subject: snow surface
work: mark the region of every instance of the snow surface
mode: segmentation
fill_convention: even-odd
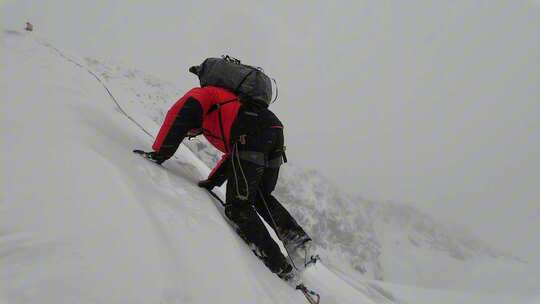
[[[437,289],[450,289],[470,291],[524,293],[538,294],[537,282],[540,276],[532,274],[527,263],[500,251],[469,235],[443,226],[418,210],[407,206],[388,202],[376,202],[360,197],[353,197],[342,191],[317,171],[304,169],[294,166],[295,160],[291,158],[289,163],[283,167],[275,194],[315,240],[325,263],[353,276],[358,272],[370,278]],[[130,108],[130,114],[138,121],[150,120],[159,126],[172,102],[184,93],[176,87],[136,69],[123,67],[101,60],[85,58],[84,62],[113,90],[115,96]],[[204,138],[200,137],[183,143],[210,168],[222,157]],[[193,83],[182,84],[188,88],[197,84],[194,76]]]
[[[136,70],[122,69],[108,63],[69,54],[28,33],[7,30],[2,33],[2,72],[1,79],[2,105],[2,188],[0,208],[0,302],[17,303],[305,303],[303,296],[270,273],[226,224],[207,194],[194,185],[208,174],[208,166],[218,158],[202,141],[194,141],[181,146],[174,159],[167,162],[164,169],[141,159],[129,152],[134,148],[148,149],[153,140],[146,133],[155,134],[168,106],[182,94],[174,87]],[[434,248],[445,262],[450,251],[464,258],[497,258],[500,254],[482,245],[466,246],[429,225],[419,230],[408,229],[400,236],[392,232],[403,227],[401,218],[391,220],[393,207],[379,208],[365,202],[363,208],[355,208],[348,197],[343,197],[317,175],[293,169],[285,170],[278,193],[291,211],[313,235],[328,261],[305,273],[306,284],[321,293],[321,303],[535,303],[540,292],[527,284],[522,294],[500,295],[429,289],[371,281],[366,278],[395,279],[404,281],[414,271],[424,273],[420,266],[433,255]],[[432,273],[414,282],[420,285],[434,278]],[[404,238],[409,238],[411,247],[394,246]],[[417,247],[430,248],[419,255],[413,253]],[[426,236],[440,236],[437,240],[426,240]],[[455,267],[472,265],[456,262]],[[399,268],[399,261],[410,265]]]
[[[135,147],[145,148],[151,144],[151,139],[120,112],[97,80],[84,69],[61,57],[52,47],[16,32],[5,33],[2,42],[3,147],[2,168],[4,185],[1,208],[0,268],[1,296],[6,303],[305,303],[303,295],[269,272],[227,225],[205,192],[195,186],[196,181],[207,175],[209,169],[187,149],[182,148],[164,169],[133,155],[130,150]],[[322,265],[305,274],[305,282],[321,293],[323,303],[374,303],[364,294],[345,283]],[[157,125],[144,125],[154,132]]]

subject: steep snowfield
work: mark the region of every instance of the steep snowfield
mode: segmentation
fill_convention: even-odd
[[[112,64],[69,54],[28,33],[4,30],[1,43],[2,65],[1,85],[2,99],[2,193],[0,205],[0,302],[13,303],[215,303],[306,303],[304,298],[268,271],[251,253],[220,216],[208,195],[195,186],[195,182],[206,176],[218,155],[201,140],[186,142],[163,169],[130,154],[132,148],[148,149],[152,140],[145,132],[155,134],[168,106],[183,93],[176,88],[135,69],[120,68]],[[424,285],[428,282],[460,289],[474,280],[451,283],[465,267],[479,267],[473,258],[485,264],[479,268],[488,269],[499,263],[508,266],[505,261],[496,259],[500,254],[473,240],[456,238],[417,213],[386,204],[376,204],[339,193],[330,183],[315,172],[308,172],[286,165],[276,192],[295,216],[312,234],[318,243],[329,269],[321,265],[305,274],[306,283],[321,293],[323,303],[530,303],[531,288],[529,283],[523,289],[526,294],[474,294],[383,283],[366,279],[373,278]],[[436,268],[441,262],[456,271],[452,276],[438,274],[446,267]],[[480,281],[486,277],[479,276],[472,278]],[[504,279],[499,286],[504,289]]]
[[[407,206],[386,202],[376,202],[344,193],[318,172],[293,166],[296,160],[292,159],[283,169],[275,194],[315,240],[325,263],[353,275],[358,272],[369,278],[439,289],[450,289],[474,291],[478,289],[489,292],[534,292],[538,278],[526,276],[528,264],[492,248],[483,242],[463,233],[446,228],[418,210]],[[121,67],[109,62],[87,58],[83,61],[114,91],[114,97],[130,107],[130,114],[138,121],[152,121],[159,126],[169,106],[183,93],[176,86],[153,77],[136,69]],[[183,143],[209,167],[213,167],[220,156],[202,137]],[[181,85],[188,87],[195,85],[196,81],[194,76],[192,82]]]
[[[52,47],[23,33],[4,31],[2,39],[2,176],[3,183],[0,226],[0,298],[7,303],[304,303],[304,297],[269,272],[224,222],[207,194],[193,184],[208,173],[208,168],[187,149],[182,148],[164,169],[138,158],[129,151],[135,147],[147,148],[152,140],[120,112],[99,82],[84,68],[66,60]],[[322,303],[374,303],[364,294],[345,283],[321,265],[307,274],[305,281],[323,295]],[[141,124],[152,133],[157,129],[157,124],[142,120]]]

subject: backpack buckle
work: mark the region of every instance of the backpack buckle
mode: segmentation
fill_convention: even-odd
[[[246,141],[247,136],[245,133],[244,135],[240,135],[238,140],[240,144],[245,145],[247,141],[247,139]]]

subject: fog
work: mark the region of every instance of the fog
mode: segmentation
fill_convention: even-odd
[[[198,83],[186,69],[207,57],[228,54],[261,67],[279,83],[279,100],[271,107],[285,123],[288,156],[291,163],[318,170],[334,180],[344,191],[382,200],[391,200],[416,206],[444,222],[466,227],[474,234],[500,248],[539,264],[540,192],[540,3],[536,1],[294,1],[243,1],[182,3],[177,1],[2,1],[2,28],[21,29],[27,20],[35,25],[35,35],[87,56],[108,59],[149,72],[186,90]]]

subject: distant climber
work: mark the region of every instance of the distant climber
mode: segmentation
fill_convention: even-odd
[[[272,89],[270,79],[258,68],[241,64],[238,60],[227,56],[223,58],[209,58],[200,65],[191,67],[189,71],[199,76],[201,87],[192,88],[170,108],[152,147],[155,152],[148,152],[149,158],[159,164],[172,157],[185,137],[203,134],[212,145],[225,154],[223,158],[212,171],[206,180],[199,182],[199,186],[210,190],[216,186],[220,186],[227,180],[225,213],[238,227],[242,235],[262,253],[262,258],[268,268],[286,281],[294,276],[294,269],[281,252],[277,243],[273,240],[258,214],[273,228],[288,250],[296,266],[305,266],[306,257],[310,257],[312,240],[290,214],[272,194],[278,180],[279,168],[285,159],[283,125],[276,115],[267,108],[271,104]]]
[[[33,26],[30,22],[26,22],[26,25],[25,30],[28,31],[33,31]]]

